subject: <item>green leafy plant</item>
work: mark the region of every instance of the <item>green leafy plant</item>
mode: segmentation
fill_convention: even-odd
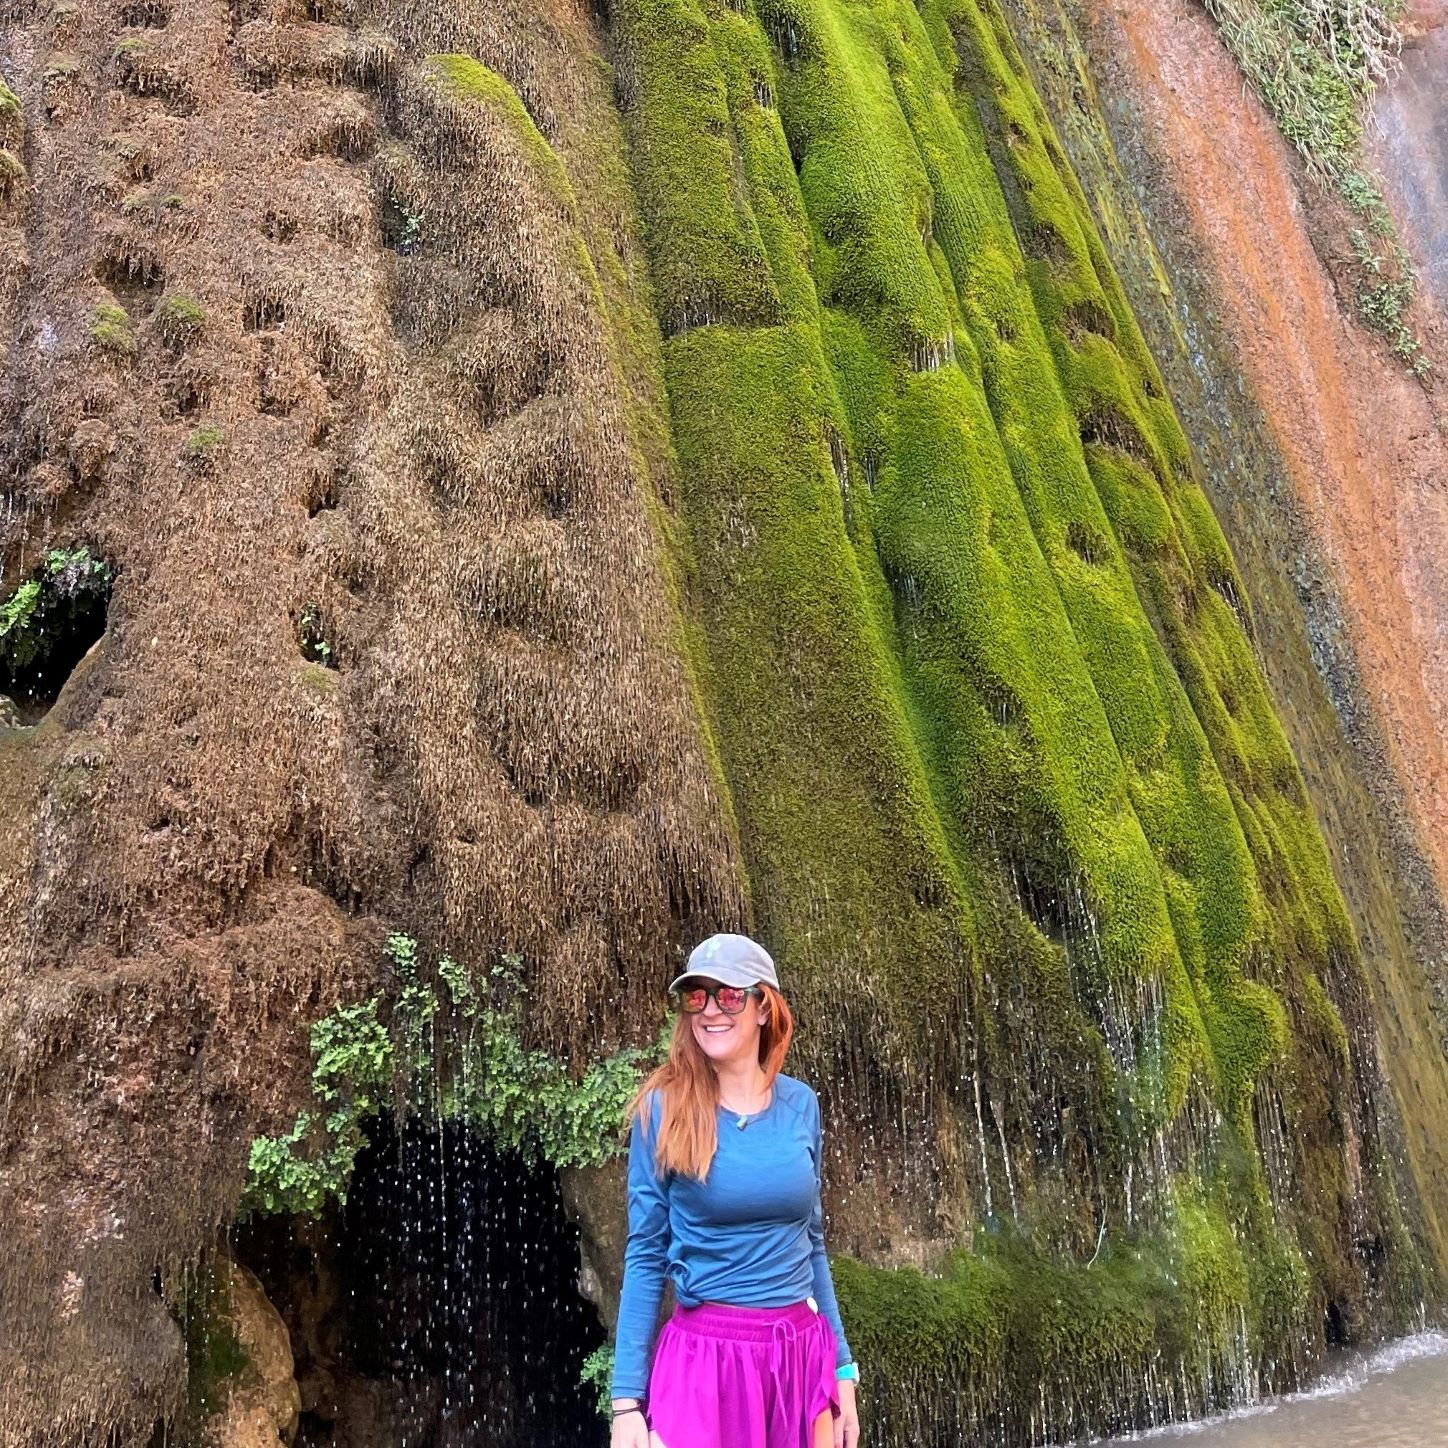
[[[0,604],[0,640],[24,629],[29,623],[35,612],[40,596],[40,580],[32,579],[24,582],[4,604]]]
[[[1362,274],[1356,289],[1357,308],[1364,321],[1387,338],[1393,352],[1419,377],[1430,371],[1430,365],[1418,339],[1407,324],[1405,315],[1415,290],[1411,262],[1401,244],[1392,237],[1385,243],[1372,239],[1361,229],[1354,229],[1350,239]]]
[[[609,1387],[612,1375],[615,1353],[613,1344],[605,1343],[591,1352],[580,1367],[579,1382],[585,1387],[592,1386],[596,1393],[596,1406],[601,1416],[608,1417],[610,1412]]]
[[[46,626],[67,609],[92,606],[96,598],[108,593],[113,575],[109,566],[83,546],[71,549],[51,549],[34,575],[21,583],[11,595],[0,604],[0,667],[10,672],[27,668],[45,652]]]
[[[400,933],[389,936],[385,949],[394,974],[392,989],[331,1013],[311,1028],[312,1099],[287,1133],[253,1140],[242,1210],[315,1215],[330,1198],[344,1201],[357,1154],[366,1144],[365,1122],[387,1110],[432,1112],[441,1119],[463,1121],[497,1148],[558,1167],[602,1164],[621,1150],[620,1117],[644,1070],[664,1057],[668,1026],[649,1049],[629,1047],[595,1063],[576,1081],[559,1058],[522,1044],[522,1012],[527,993],[520,956],[504,954],[479,981],[451,956],[438,960],[434,980],[424,978],[416,940]]]
[[[415,210],[405,196],[389,188],[385,200],[384,215],[389,245],[400,255],[412,255],[417,251],[426,214]]]
[[[1399,241],[1379,180],[1365,166],[1362,153],[1364,110],[1377,86],[1390,76],[1400,42],[1397,24],[1404,8],[1402,0],[1375,0],[1343,7],[1320,0],[1209,0],[1208,6],[1240,68],[1273,115],[1284,137],[1294,145],[1317,180],[1336,191],[1367,228],[1353,233],[1353,246],[1362,277],[1356,291],[1357,310],[1363,322],[1386,337],[1393,351],[1419,378],[1427,374],[1431,365],[1404,317],[1415,287],[1412,263]],[[1387,273],[1389,281],[1374,285],[1370,277]]]
[[[326,635],[324,623],[320,608],[314,603],[308,603],[303,610],[298,625],[298,640],[304,658],[329,668],[336,668],[333,656],[333,647]]]

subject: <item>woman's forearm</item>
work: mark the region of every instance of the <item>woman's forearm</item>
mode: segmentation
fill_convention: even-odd
[[[635,1243],[631,1261],[627,1253],[615,1341],[615,1364],[610,1388],[613,1396],[641,1399],[646,1386],[649,1353],[663,1293],[664,1262],[647,1245]]]
[[[615,1338],[615,1362],[609,1395],[627,1398],[641,1399],[647,1388],[648,1358],[663,1294],[668,1258],[669,1230],[667,1193],[654,1168],[650,1135],[636,1125],[630,1140],[628,1175],[628,1205],[629,1235],[624,1254],[624,1268]]]

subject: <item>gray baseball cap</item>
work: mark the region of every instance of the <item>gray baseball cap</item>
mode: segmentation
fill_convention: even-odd
[[[779,983],[774,962],[765,948],[747,936],[727,932],[713,934],[694,947],[688,958],[686,969],[673,980],[667,989],[676,990],[684,980],[692,976],[702,976],[728,985],[745,986],[764,981],[778,989]]]

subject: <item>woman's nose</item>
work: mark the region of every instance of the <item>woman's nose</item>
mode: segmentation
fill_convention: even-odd
[[[707,1017],[712,1012],[715,1016],[724,1014],[720,1008],[717,1001],[714,997],[711,996],[706,998],[705,1008],[702,1014]]]

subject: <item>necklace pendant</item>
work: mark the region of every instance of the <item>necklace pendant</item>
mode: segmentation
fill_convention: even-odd
[[[747,1114],[740,1114],[737,1119],[736,1125],[739,1129],[743,1129],[747,1123]]]

